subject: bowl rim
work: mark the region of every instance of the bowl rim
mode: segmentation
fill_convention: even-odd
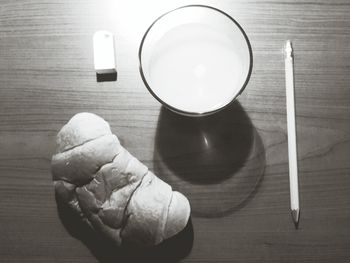
[[[243,91],[246,87],[250,79],[252,73],[253,63],[253,54],[251,45],[246,33],[240,24],[233,18],[228,14],[221,10],[215,7],[207,5],[195,4],[191,4],[178,7],[164,13],[152,22],[151,24],[145,32],[141,40],[139,47],[138,53],[139,67],[139,71],[143,82],[146,87],[151,94],[155,98],[163,105],[170,110],[174,112],[178,113],[182,115],[194,117],[206,116],[217,112],[222,110],[232,104]],[[232,98],[230,102],[216,109],[204,112],[197,112],[185,111],[172,106],[161,99],[157,95],[152,89],[148,83],[145,76],[142,65],[142,52],[145,40],[148,34],[153,27],[160,19],[169,14],[185,8],[190,8],[192,7],[207,8],[220,13],[230,19],[239,29],[243,35],[248,47],[249,55],[249,67],[247,75],[245,81],[237,94]]]

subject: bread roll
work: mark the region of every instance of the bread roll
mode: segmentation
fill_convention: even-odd
[[[98,116],[91,113],[79,113],[73,117],[60,131],[57,136],[58,152],[52,158],[52,172],[56,194],[60,200],[66,204],[97,232],[108,238],[117,245],[121,245],[125,243],[141,246],[149,246],[156,245],[180,232],[187,224],[190,214],[190,206],[186,197],[180,193],[172,190],[171,186],[160,179],[151,172],[125,149],[121,145],[117,137],[112,134],[108,123]]]

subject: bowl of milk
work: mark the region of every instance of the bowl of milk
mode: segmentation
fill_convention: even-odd
[[[244,89],[248,82],[251,74],[253,58],[251,46],[247,36],[243,29],[231,16],[214,7],[199,5],[188,5],[176,9],[164,14],[154,21],[143,36],[139,50],[140,71],[143,82],[151,94],[166,107],[174,112],[189,116],[202,116],[214,113],[224,108],[234,101]]]

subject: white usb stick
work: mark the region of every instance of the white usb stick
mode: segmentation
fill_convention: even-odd
[[[94,62],[94,67],[97,74],[116,74],[115,52],[114,51],[114,37],[112,33],[107,31],[98,31],[94,33],[93,40]]]

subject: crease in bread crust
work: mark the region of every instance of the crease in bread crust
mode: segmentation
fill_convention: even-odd
[[[79,186],[71,182],[64,178],[61,178],[57,180],[53,180],[53,182],[63,181],[71,184],[74,185],[73,193],[74,191],[74,205],[76,205],[79,210],[80,211],[76,211],[74,208],[73,210],[77,212],[82,219],[86,219],[86,222],[87,220],[89,226],[91,226],[91,223],[88,217],[83,213],[82,212],[81,206],[79,203],[78,198],[77,200],[76,188],[81,187],[82,187],[87,191],[93,194],[94,195],[86,186],[94,180],[98,181],[94,178],[96,177],[98,172],[106,165],[113,163],[115,158],[120,154],[120,152],[113,156],[112,161],[111,161],[100,166],[99,168],[94,174],[93,178],[88,182],[82,185],[79,185]],[[76,147],[81,146],[86,143],[91,141],[95,139],[93,139],[87,141],[82,144],[76,146]],[[107,135],[103,135],[95,138],[96,139]],[[73,203],[70,203],[73,201],[72,199],[69,203],[72,205]],[[102,175],[102,177],[105,182],[105,179]],[[100,211],[103,208],[99,208]],[[110,197],[111,196],[107,197],[110,198]],[[67,151],[69,150],[68,148]]]
[[[166,238],[165,235],[168,223],[168,219],[169,215],[170,207],[171,206],[174,194],[174,191],[171,189],[172,190],[171,195],[171,197],[169,203],[167,207],[167,211],[164,226],[163,224],[163,228],[161,234],[164,240]]]
[[[89,142],[93,141],[97,139],[99,139],[103,137],[111,135],[112,134],[107,134],[109,133],[105,134],[92,138],[88,139],[85,141],[81,143],[67,148],[62,151],[61,151],[57,153],[62,153],[72,150],[76,148],[84,145]]]
[[[119,229],[119,237],[122,241],[122,232],[124,228],[127,224],[128,218],[132,215],[130,214],[126,215],[128,207],[132,198],[134,194],[139,188],[143,182],[143,180],[149,171],[147,168],[147,171],[143,174],[141,178],[131,193],[128,198],[125,206],[123,210],[123,218],[122,223],[120,228],[116,228],[116,230]],[[93,177],[90,181],[84,184],[79,186],[67,180],[63,179],[55,180],[56,181],[65,181],[74,185],[74,196],[76,199],[76,193],[75,188],[79,187],[83,188],[86,191],[90,193],[94,196],[95,196],[93,192],[87,188],[87,185],[91,183],[93,181],[97,181],[95,177],[96,177],[99,171],[105,166],[110,164],[114,162],[114,161],[118,156],[121,152],[122,151],[119,152],[113,156],[112,161],[105,163],[99,167],[98,168]],[[88,225],[94,225],[90,218],[80,212],[79,214],[81,218],[87,220]],[[106,200],[109,200],[114,192],[119,190],[123,188],[128,185],[126,185],[118,189],[117,187],[111,191]],[[98,211],[102,210],[103,210],[103,203],[101,203],[96,198],[96,202],[97,200],[99,206]],[[75,203],[81,211],[81,205],[80,205],[78,200],[76,200]],[[87,141],[82,144],[75,146],[77,147],[82,145],[88,142],[89,141]],[[130,165],[131,158],[128,162],[127,166]],[[106,180],[104,176],[102,176],[103,179],[106,183],[105,179]],[[94,211],[94,215],[95,213],[99,218],[98,212],[96,214]],[[105,136],[107,135],[103,135],[98,138]],[[106,187],[104,191],[107,191]],[[91,141],[93,140],[88,140]]]
[[[99,212],[102,208],[102,202],[96,198],[95,199],[96,203],[98,206],[98,210]],[[92,194],[92,196],[96,197],[95,196],[94,192],[87,188],[85,184],[84,186],[81,187],[85,189],[84,190]],[[98,212],[94,213],[97,214],[98,214]]]
[[[74,183],[65,178],[61,178],[59,179],[53,180],[53,182],[57,182],[61,181],[72,184],[76,187],[75,188],[79,186]],[[85,184],[81,185],[80,186],[84,186]]]
[[[106,198],[107,199],[108,190],[107,187],[107,182],[105,176],[101,175],[103,176],[101,176],[104,184],[105,185],[104,190]],[[112,162],[113,164],[114,160],[114,158]],[[114,191],[111,191],[111,195],[112,193]],[[110,199],[110,196],[109,197]]]
[[[147,170],[140,180],[140,181],[136,186],[134,190],[132,192],[130,196],[127,201],[126,206],[126,208],[128,204],[131,198],[131,197],[136,190],[141,184],[144,177],[148,172],[148,167]],[[128,185],[130,184],[127,184],[123,186],[118,188],[119,187],[116,187],[112,190],[111,191],[107,199],[110,199],[114,192],[118,191],[122,189]],[[114,163],[115,160],[122,151],[121,151],[113,158],[112,162],[107,163],[102,166],[101,169],[106,165],[113,163]],[[127,164],[125,169],[126,171],[128,166],[129,166],[132,159],[129,159],[127,162]],[[103,178],[105,184],[106,186],[106,181],[104,176],[101,177]],[[105,201],[102,206],[107,202]],[[123,215],[123,217],[125,213],[124,211]],[[105,191],[107,190],[105,187]],[[97,171],[96,174],[98,173]],[[96,177],[95,175],[94,178]]]
[[[142,184],[144,179],[149,171],[148,168],[146,172],[144,175],[143,175],[140,181],[135,188],[131,193],[128,199],[123,212],[123,220],[120,229],[122,230],[119,233],[119,235],[122,241],[122,233],[124,229],[128,222],[129,217],[133,214],[131,213],[126,215],[127,209],[134,194],[139,188]]]
[[[113,163],[115,159],[120,153],[120,152],[118,153],[117,154],[113,156],[112,161],[106,163],[100,166],[94,174],[91,180],[88,182],[82,185],[78,186],[74,184],[76,186],[75,189],[78,187],[84,187],[86,191],[87,191],[91,192],[94,196],[93,192],[86,188],[87,185],[91,183],[91,182],[95,180],[96,181],[99,183],[101,182],[99,182],[95,179],[99,171],[106,165]],[[102,175],[104,182],[105,180],[105,179]],[[68,182],[72,184],[74,183]],[[107,197],[110,198],[110,197],[111,196]]]
[[[113,163],[115,159],[120,153],[122,151],[120,151],[117,153],[111,158],[112,160],[99,166],[94,173],[93,177],[92,178],[88,183],[89,183],[93,180],[94,180],[100,170],[106,165]]]
[[[91,181],[95,180],[95,178],[100,170],[106,165],[113,163],[115,158],[119,155],[121,151],[120,151],[111,158],[112,160],[108,162],[101,165],[102,166],[97,167],[96,171],[94,172],[92,178],[90,180],[83,184],[77,184],[70,181],[66,178],[61,178],[56,180],[52,180],[55,182],[56,181],[62,181],[75,185],[77,187],[81,187],[85,186],[90,183],[91,183]],[[82,144],[83,145],[78,145],[80,146],[84,145]],[[103,137],[102,135],[101,137]],[[59,154],[61,154],[60,152]]]

